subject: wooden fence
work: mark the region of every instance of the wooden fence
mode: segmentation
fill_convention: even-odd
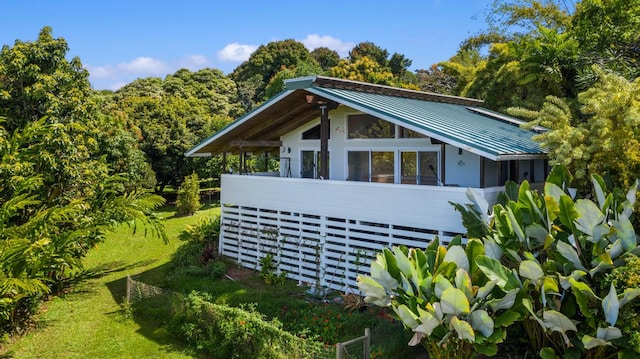
[[[371,356],[370,351],[370,329],[365,327],[365,333],[362,337],[355,338],[346,342],[336,344],[336,359],[347,359],[351,357],[347,347],[350,345],[362,342],[362,347],[363,359],[370,359]],[[357,357],[360,358],[360,356]]]

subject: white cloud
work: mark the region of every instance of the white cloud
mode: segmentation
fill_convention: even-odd
[[[311,51],[319,47],[326,47],[337,52],[341,57],[346,57],[350,50],[357,44],[350,42],[344,42],[341,40],[328,35],[322,36],[315,34],[308,34],[307,37],[299,41],[305,45]]]
[[[182,68],[186,68],[192,71],[196,71],[210,66],[210,61],[204,55],[188,55],[170,63],[161,60],[148,57],[140,57],[127,62],[120,63],[116,65],[108,65],[100,66],[84,65],[90,74],[90,80],[94,89],[105,89],[116,90],[138,78],[153,77],[163,77]]]
[[[236,43],[231,43],[226,45],[223,49],[218,52],[217,56],[220,61],[231,62],[239,62],[246,61],[249,57],[259,46],[253,45],[244,45]]]
[[[168,72],[171,68],[166,62],[148,57],[139,57],[127,63],[122,63],[117,65],[118,70],[121,70],[127,72],[142,74],[146,74],[151,76],[155,76],[164,74]]]
[[[202,55],[188,55],[178,60],[176,64],[177,64],[179,68],[186,68],[192,71],[198,70],[212,66],[208,58]]]

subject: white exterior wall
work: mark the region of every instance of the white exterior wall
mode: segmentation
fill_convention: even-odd
[[[456,147],[449,145],[445,145],[445,165],[444,182],[446,186],[470,187],[480,187],[480,156],[464,150],[461,151]]]
[[[329,163],[330,167],[329,171],[331,180],[346,180],[348,172],[347,161],[347,152],[352,150],[396,151],[396,168],[399,161],[398,150],[408,150],[437,151],[441,150],[441,145],[432,145],[429,138],[403,139],[347,139],[346,123],[348,115],[362,113],[345,107],[341,107],[329,113],[331,134],[329,142],[330,158]],[[281,153],[281,158],[291,158],[291,178],[301,178],[301,150],[320,150],[320,140],[302,140],[302,133],[318,125],[320,121],[319,117],[306,125],[288,133],[281,137],[282,144]],[[281,162],[281,176],[286,176],[284,162]],[[400,178],[397,167],[395,179]]]
[[[289,178],[280,178],[234,175],[222,175],[220,254],[233,258],[244,267],[259,269],[259,259],[270,253],[275,255],[279,270],[286,271],[288,277],[299,282],[340,290],[356,287],[356,275],[368,273],[370,262],[382,248],[398,245],[423,248],[438,235],[441,241],[447,242],[457,233],[465,233],[460,216],[449,202],[468,203],[466,188],[426,186]],[[474,189],[492,204],[502,188]]]

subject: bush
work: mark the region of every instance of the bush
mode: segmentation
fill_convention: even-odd
[[[208,355],[215,358],[261,358],[265,359],[306,358],[317,357],[323,350],[322,343],[297,337],[283,330],[280,321],[265,321],[263,316],[251,308],[243,309],[210,303],[211,298],[207,295],[191,292],[180,305],[175,308],[171,326],[172,332]]]
[[[640,288],[640,257],[634,256],[629,256],[626,260],[626,265],[616,268],[610,273],[606,275],[605,279],[602,283],[601,291],[606,291],[612,283],[619,293],[629,288]],[[640,302],[634,301],[623,307],[622,306],[618,321],[618,325],[622,331],[623,335],[629,339],[629,344],[636,353],[640,353],[640,317],[638,314],[640,311]]]
[[[194,173],[192,175],[185,177],[184,181],[178,190],[176,206],[177,215],[181,216],[194,214],[201,206],[200,200],[198,174]]]

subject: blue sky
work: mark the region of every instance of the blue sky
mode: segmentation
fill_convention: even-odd
[[[181,68],[196,70],[207,67],[217,68],[228,74],[259,46],[277,40],[294,39],[303,43],[310,49],[321,46],[332,48],[344,57],[356,43],[370,41],[392,53],[397,52],[414,61],[410,69],[428,68],[431,64],[446,60],[454,54],[463,40],[485,28],[485,16],[490,0],[378,0],[304,1],[276,0],[192,1],[152,0],[1,0],[0,44],[12,46],[16,40],[35,41],[42,26],[52,26],[54,38],[64,38],[69,46],[68,57],[78,56],[89,71],[91,84],[96,89],[116,89],[140,77],[164,77]]]

